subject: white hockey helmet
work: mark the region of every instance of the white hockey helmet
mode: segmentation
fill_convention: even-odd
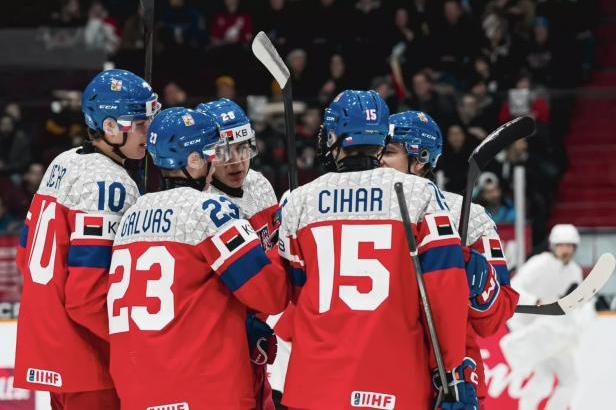
[[[577,229],[573,225],[569,224],[556,224],[552,229],[549,236],[549,242],[551,247],[558,244],[570,244],[579,245],[580,241],[580,237]]]

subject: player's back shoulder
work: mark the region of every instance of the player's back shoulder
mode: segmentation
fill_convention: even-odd
[[[399,182],[403,184],[408,207],[411,212],[411,219],[415,221],[420,213],[414,210],[425,208],[425,204],[430,201],[431,195],[428,189],[428,180],[411,175],[404,174],[392,169],[379,168],[375,169],[353,172],[331,173],[326,174],[295,190],[289,196],[290,210],[286,213],[290,223],[300,227],[313,223],[330,220],[382,220],[389,219],[402,220],[394,188],[394,183]]]
[[[116,245],[132,242],[147,241],[161,241],[181,243],[189,245],[195,245],[215,234],[219,227],[229,220],[239,218],[239,212],[236,206],[226,197],[221,195],[203,192],[189,187],[181,187],[159,192],[147,194],[140,197],[135,204],[126,211],[122,219],[116,241]]]
[[[58,202],[70,209],[88,212],[96,211],[104,212],[121,213],[134,203],[139,195],[138,187],[123,167],[104,155],[99,153],[82,154],[80,148],[75,148],[59,154],[51,163],[46,171],[37,193],[56,197]]]
[[[469,218],[468,232],[469,234],[469,243],[473,243],[482,236],[494,235],[496,231],[496,224],[483,206],[475,203],[471,203]],[[463,203],[463,196],[459,194],[446,191],[443,191],[443,195],[457,227],[459,224],[459,220]]]
[[[257,210],[261,210],[276,205],[278,201],[273,187],[269,180],[260,172],[250,169],[249,170],[242,188],[246,197],[244,202],[254,204]]]

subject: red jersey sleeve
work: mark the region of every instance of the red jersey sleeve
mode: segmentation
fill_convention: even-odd
[[[106,304],[106,299],[108,283],[108,272],[110,264],[113,239],[120,219],[120,215],[104,213],[100,214],[68,211],[68,220],[71,231],[69,241],[67,264],[68,273],[65,289],[65,308],[71,319],[83,326],[102,339],[108,340],[108,332]]]
[[[285,269],[277,252],[273,250],[266,254],[257,235],[249,222],[242,219],[234,219],[224,225],[212,236],[208,238],[201,244],[200,248],[209,264],[229,290],[245,305],[252,309],[263,313],[274,314],[280,313],[285,307],[288,301],[288,288]]]
[[[489,263],[493,266],[497,274],[497,278],[500,284],[500,290],[494,302],[490,308],[484,311],[479,311],[470,307],[469,317],[471,325],[476,333],[480,336],[487,337],[495,334],[498,330],[513,314],[518,301],[519,295],[510,285],[509,274],[500,238],[495,234],[481,236],[471,247],[484,255]]]
[[[465,354],[465,338],[467,322],[467,314],[469,293],[467,284],[460,238],[449,213],[442,213],[426,214],[424,219],[417,224],[417,237],[419,258],[422,269],[423,277],[437,333],[439,344],[445,365],[447,369],[453,369],[461,363]],[[436,369],[436,362],[431,351],[431,367]]]

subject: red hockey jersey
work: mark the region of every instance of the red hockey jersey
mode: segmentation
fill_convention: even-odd
[[[249,409],[255,406],[245,324],[246,308],[273,314],[283,310],[288,299],[286,273],[275,251],[270,252],[273,262],[267,257],[256,234],[247,220],[239,219],[239,209],[226,197],[200,192],[191,188],[178,188],[143,196],[124,215],[114,244],[107,304],[108,308],[111,351],[111,373],[124,409],[164,409],[182,406],[186,408]]]
[[[486,397],[487,389],[485,382],[483,362],[476,339],[478,335],[484,337],[493,335],[513,314],[518,301],[519,295],[510,285],[508,269],[501,241],[497,233],[495,224],[486,212],[484,208],[476,204],[471,204],[468,229],[468,242],[472,248],[483,254],[496,271],[499,284],[498,294],[490,308],[484,311],[478,311],[469,306],[469,318],[467,334],[467,355],[474,359],[477,364],[477,371],[479,378],[477,393],[480,399]],[[460,195],[444,191],[444,197],[457,226],[459,220],[463,197]]]
[[[283,401],[287,406],[308,409],[369,407],[383,409],[427,409],[433,404],[432,369],[436,367],[428,340],[415,276],[393,185],[399,181],[404,184],[411,220],[414,226],[424,278],[446,367],[452,370],[464,357],[468,298],[468,290],[459,238],[449,214],[439,208],[434,193],[427,180],[390,169],[376,169],[369,171],[327,174],[292,192],[282,211],[279,246],[281,254],[289,263],[294,286],[296,307],[293,322],[293,342]]]
[[[98,153],[80,154],[74,149],[59,155],[50,165],[30,206],[21,236],[17,256],[17,263],[23,276],[23,291],[18,324],[15,377],[14,386],[22,388],[63,392],[75,392],[113,388],[108,370],[107,316],[105,310],[106,286],[112,243],[122,212],[135,202],[139,194],[137,187],[123,168],[107,157]]]

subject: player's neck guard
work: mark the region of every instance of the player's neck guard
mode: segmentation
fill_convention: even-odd
[[[374,169],[379,167],[379,159],[376,157],[363,154],[359,154],[346,157],[337,161],[336,164],[337,172],[347,172],[362,171],[367,170]]]
[[[243,190],[240,186],[240,188],[234,188],[229,186],[225,184],[214,176],[211,182],[212,185],[219,190],[231,197],[234,197],[239,198],[243,197]]]
[[[81,149],[77,150],[78,154],[87,154],[98,153],[105,156],[109,158],[116,163],[121,166],[124,166],[124,164],[118,161],[114,158],[106,154],[101,150],[97,148],[93,143],[92,145],[92,141],[88,139],[87,139],[83,141]]]
[[[185,168],[183,168],[182,171],[185,177],[173,176],[175,177],[163,176],[162,181],[162,186],[163,190],[167,190],[180,187],[189,187],[195,189],[199,191],[203,191],[206,185],[207,179],[206,177],[194,178],[191,176]],[[208,162],[208,168],[206,174],[209,174],[211,163]]]

